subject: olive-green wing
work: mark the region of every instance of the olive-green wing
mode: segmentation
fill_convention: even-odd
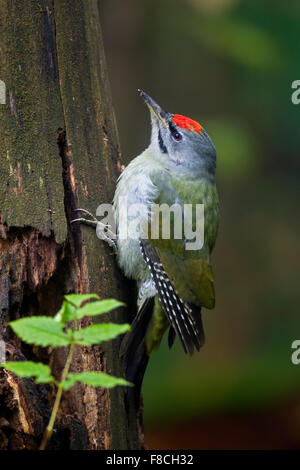
[[[171,282],[180,298],[185,302],[192,303],[198,306],[203,306],[210,309],[214,307],[215,303],[214,278],[211,266],[202,257],[196,258],[183,258],[166,250],[162,249],[158,247],[156,250],[160,260]],[[155,245],[155,241],[151,240],[151,244]]]

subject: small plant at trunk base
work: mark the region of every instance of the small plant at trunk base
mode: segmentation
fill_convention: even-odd
[[[69,346],[69,353],[59,382],[51,374],[50,367],[44,364],[27,361],[2,363],[0,366],[23,378],[35,377],[35,383],[54,383],[57,388],[57,393],[49,422],[44,434],[40,450],[44,450],[52,434],[63,391],[68,390],[77,382],[96,387],[111,388],[119,385],[126,386],[133,385],[122,378],[118,378],[99,371],[86,371],[79,373],[71,373],[69,370],[76,345],[89,346],[111,340],[131,329],[128,324],[105,323],[92,325],[81,329],[77,329],[77,321],[85,316],[97,316],[108,312],[125,304],[113,299],[100,300],[96,294],[86,294],[82,295],[72,294],[65,296],[62,306],[54,318],[42,316],[23,318],[9,323],[14,332],[26,343],[45,347],[50,346],[54,348],[65,346]],[[68,323],[72,324],[72,328],[67,327]]]

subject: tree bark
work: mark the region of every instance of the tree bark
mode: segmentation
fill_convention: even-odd
[[[95,0],[0,0],[0,79],[6,84],[6,104],[0,104],[0,309],[0,336],[6,347],[6,360],[39,360],[50,364],[57,377],[61,373],[67,352],[65,348],[55,350],[31,347],[22,343],[12,334],[7,322],[29,315],[53,315],[59,308],[64,294],[74,292],[97,292],[101,298],[113,297],[130,304],[128,283],[119,272],[109,247],[99,240],[91,228],[70,224],[76,207],[83,207],[95,213],[98,204],[111,202],[116,181],[121,169],[120,151],[107,74],[100,26],[99,3]],[[124,405],[124,389],[120,387],[110,392],[78,384],[64,396],[49,449],[136,449],[144,447],[141,416],[132,411],[128,414]],[[36,385],[31,379],[21,380],[1,368],[0,377],[0,449],[37,449],[48,420],[55,393],[54,387],[47,385]],[[89,370],[102,370],[117,376],[123,376],[118,355],[119,339],[102,347],[78,348],[72,366],[72,371]],[[109,319],[116,322],[128,321],[127,311],[112,312]]]

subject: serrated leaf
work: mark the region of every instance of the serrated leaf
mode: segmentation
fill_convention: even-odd
[[[81,308],[77,311],[77,318],[81,318],[85,316],[94,316],[106,313],[112,310],[125,305],[123,302],[118,301],[114,299],[107,299],[99,301],[87,303]]]
[[[18,376],[24,378],[35,377],[35,383],[48,383],[53,382],[54,378],[51,375],[51,371],[48,366],[41,363],[37,363],[30,361],[20,361],[18,362],[8,362],[0,364],[0,366],[12,372]]]
[[[25,342],[27,343],[45,347],[46,346],[58,347],[59,346],[66,346],[70,344],[69,336],[62,331],[63,325],[54,320],[54,318],[42,316],[23,318],[9,323],[14,332]]]
[[[92,386],[106,388],[112,388],[119,385],[124,386],[130,386],[134,385],[122,378],[118,378],[107,374],[106,373],[94,371],[90,372],[86,372],[76,373],[69,373],[67,381],[73,382],[74,385],[76,381]]]
[[[102,342],[111,340],[124,333],[130,329],[130,324],[122,324],[106,323],[104,324],[100,324],[94,325],[75,331],[74,336],[76,343],[82,345],[90,346],[94,344],[99,344]]]
[[[56,315],[55,314],[54,320],[63,324],[65,324],[75,319],[76,317],[76,310],[74,306],[65,300],[64,300],[61,308]]]
[[[99,299],[99,296],[96,294],[71,294],[69,295],[65,295],[65,299],[72,304],[78,308],[82,305],[83,302],[93,299]]]

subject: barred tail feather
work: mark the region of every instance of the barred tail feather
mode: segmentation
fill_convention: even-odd
[[[154,247],[144,240],[141,243],[141,250],[145,261],[149,269],[157,291],[159,299],[164,311],[181,342],[185,352],[192,355],[195,349],[199,351],[205,340],[201,315],[201,309],[192,304],[185,304],[177,294],[164,268]],[[173,344],[172,332],[170,333],[169,344]]]

